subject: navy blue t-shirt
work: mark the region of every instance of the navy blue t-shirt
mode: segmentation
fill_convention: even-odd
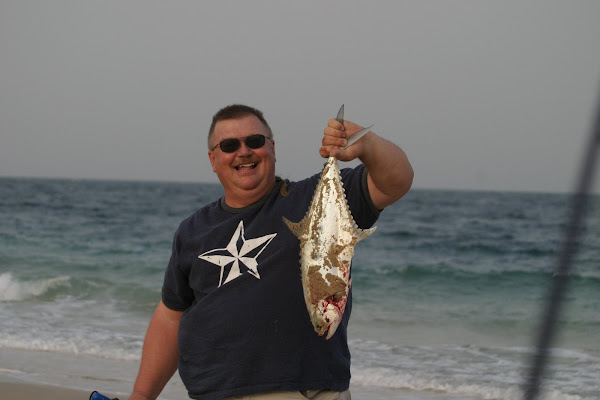
[[[230,209],[222,200],[214,202],[197,211],[181,223],[175,235],[171,258],[166,272],[162,293],[163,302],[168,308],[184,312],[180,322],[178,339],[180,352],[179,372],[191,398],[209,400],[271,391],[320,390],[344,391],[348,389],[350,378],[350,357],[347,341],[347,326],[352,306],[350,294],[342,321],[333,337],[327,341],[316,333],[310,321],[303,296],[299,259],[299,241],[282,221],[282,216],[296,223],[307,213],[320,173],[300,182],[286,182],[289,194],[285,196],[280,193],[281,180],[270,194],[255,204],[241,209]],[[352,215],[360,228],[371,228],[379,215],[368,194],[365,168],[361,165],[354,169],[342,169],[342,178]]]

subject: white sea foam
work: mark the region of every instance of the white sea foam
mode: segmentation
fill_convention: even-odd
[[[423,346],[391,346],[372,340],[352,340],[350,343],[353,356],[352,379],[355,384],[421,392],[437,392],[458,397],[503,400],[520,400],[523,396],[522,390],[525,368],[523,355],[531,352],[531,349],[516,347],[485,347],[466,345],[461,346],[447,345]],[[576,351],[557,349],[556,353],[579,362],[575,365],[560,364],[560,369],[569,368],[569,378],[556,382],[547,382],[546,390],[540,398],[544,400],[587,400],[596,399],[594,391],[585,389],[595,385],[593,378],[598,370],[594,365],[597,357]]]
[[[0,334],[0,347],[22,350],[36,351],[77,355],[79,354],[117,360],[138,360],[141,354],[142,338],[131,338],[115,337],[108,339],[106,334],[87,334],[81,331],[81,334],[69,336],[58,334],[57,335],[31,334],[12,335],[10,334]]]
[[[415,374],[405,373],[401,373],[385,368],[363,368],[365,369],[353,370],[352,379],[354,383],[367,386],[380,386],[395,389],[407,390],[419,392],[427,391],[436,392],[452,395],[459,395],[471,398],[479,398],[489,400],[519,400],[524,396],[519,385],[505,386],[502,387],[496,384],[490,383],[469,383],[447,382],[440,378],[426,378],[420,377]],[[542,394],[541,400],[586,400],[587,398],[576,395],[571,395],[560,392],[556,390],[548,390]]]
[[[69,277],[67,276],[35,281],[20,281],[15,279],[10,272],[0,274],[0,301],[22,301],[30,298],[34,298],[42,295],[46,293],[51,289],[63,285],[69,285]]]

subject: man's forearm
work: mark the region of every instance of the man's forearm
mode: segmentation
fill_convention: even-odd
[[[141,400],[156,399],[174,373],[177,369],[178,358],[179,354],[177,340],[179,321],[181,317],[181,313],[169,309],[161,302],[158,306],[153,316],[148,328],[144,343],[140,368],[134,387],[133,392],[128,400]]]

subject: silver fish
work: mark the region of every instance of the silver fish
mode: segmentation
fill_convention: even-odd
[[[358,227],[351,214],[344,191],[337,159],[333,157],[329,157],[324,167],[307,213],[300,222],[295,223],[283,218],[287,226],[300,240],[300,253],[301,275],[305,301],[310,318],[316,332],[322,337],[327,332],[326,339],[331,338],[336,331],[342,319],[351,285],[350,272],[351,261],[356,243],[372,234],[377,227],[363,230]],[[338,114],[338,121],[343,122],[343,105]],[[358,133],[361,137],[370,127]]]

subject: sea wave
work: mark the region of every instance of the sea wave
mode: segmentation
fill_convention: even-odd
[[[486,399],[511,400],[519,400],[523,398],[523,393],[519,385],[506,386],[502,387],[491,383],[452,383],[444,381],[442,378],[425,378],[409,373],[402,373],[384,368],[362,368],[364,369],[353,370],[352,377],[353,383],[368,386],[379,386],[388,388],[414,391],[419,392],[436,392],[454,395],[458,395]],[[541,395],[541,400],[591,400],[591,398],[567,394],[557,390],[549,389]]]
[[[532,280],[547,280],[553,276],[553,272],[550,268],[544,271],[538,271],[516,265],[512,269],[502,268],[487,268],[489,269],[463,267],[446,265],[443,263],[439,265],[420,265],[416,264],[402,265],[380,265],[375,267],[367,268],[361,267],[353,269],[353,274],[376,275],[384,275],[389,278],[416,279],[441,278],[448,279],[456,279],[462,282],[470,279],[479,280],[487,278],[493,279],[497,283],[498,279],[510,281],[529,282]],[[570,275],[572,279],[578,283],[600,284],[600,274],[596,271],[583,271],[573,270]]]
[[[70,287],[70,276],[64,276],[46,279],[31,281],[24,281],[15,279],[11,273],[8,272],[0,274],[0,301],[21,301],[42,296],[49,292],[51,290],[58,287]]]

